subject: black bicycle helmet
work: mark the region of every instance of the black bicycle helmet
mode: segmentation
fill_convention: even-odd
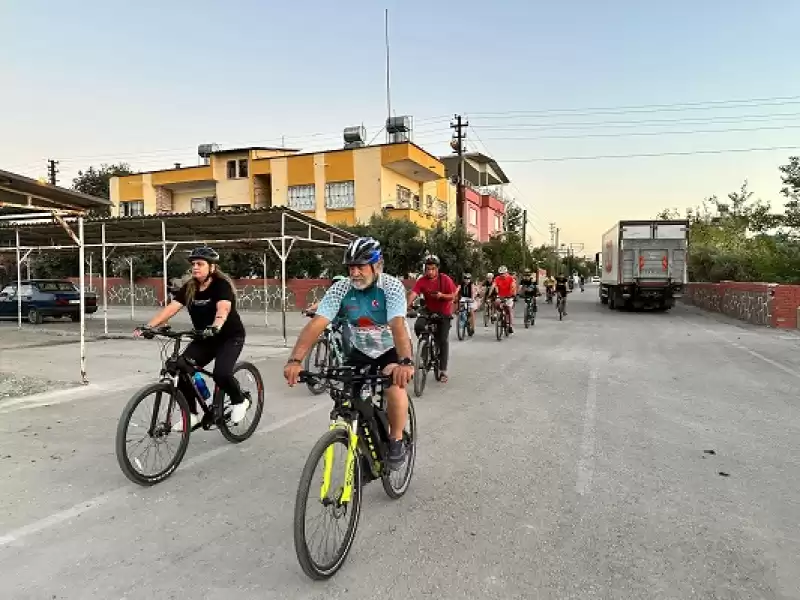
[[[203,260],[211,264],[215,264],[219,262],[220,255],[212,248],[207,246],[204,246],[193,249],[188,258],[189,263],[195,260]]]
[[[379,262],[382,258],[382,252],[380,242],[371,237],[360,237],[350,242],[345,251],[342,263],[346,265],[373,265]]]

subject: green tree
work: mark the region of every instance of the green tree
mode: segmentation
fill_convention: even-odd
[[[110,177],[128,175],[134,173],[128,163],[120,163],[118,164],[103,164],[98,168],[91,166],[85,171],[79,171],[78,176],[73,179],[72,189],[79,192],[101,198],[110,199]],[[107,208],[89,212],[96,216],[108,216],[109,210]]]
[[[522,231],[523,219],[523,209],[515,203],[511,202],[506,204],[505,221],[505,230],[519,233]]]
[[[784,187],[780,190],[782,195],[787,199],[785,206],[785,223],[788,227],[795,228],[800,227],[800,157],[796,156],[790,156],[788,164],[780,166],[781,178]]]
[[[445,226],[439,223],[436,227],[426,233],[426,252],[417,259],[415,271],[421,270],[421,258],[429,252],[435,254],[441,259],[441,270],[458,281],[466,271],[475,274],[481,272],[484,267],[483,257],[480,245],[467,231],[462,223]]]

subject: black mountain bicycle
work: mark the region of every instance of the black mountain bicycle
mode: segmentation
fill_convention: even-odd
[[[297,490],[294,514],[294,540],[297,557],[304,572],[313,579],[328,579],[341,568],[354,541],[360,515],[363,485],[375,479],[381,479],[385,493],[394,500],[402,497],[409,488],[416,455],[416,417],[412,399],[408,397],[408,416],[402,439],[406,445],[406,461],[401,469],[391,471],[386,465],[390,430],[384,391],[393,384],[391,378],[368,367],[360,368],[345,366],[325,369],[322,373],[300,372],[300,381],[307,383],[324,378],[335,384],[326,386],[334,402],[330,417],[330,429],[316,443],[307,459]],[[308,511],[319,506],[323,512],[314,525],[307,523]],[[332,550],[331,556],[313,557],[315,539],[323,552]],[[342,450],[344,462],[334,469],[336,449]],[[332,477],[337,475],[340,481],[332,484]],[[334,531],[319,531],[327,525]],[[321,462],[321,473],[314,475]],[[330,540],[331,535],[336,535],[338,539]],[[337,534],[343,534],[340,541]]]
[[[503,336],[504,334],[507,338],[509,334],[509,323],[505,304],[505,300],[501,300],[499,310],[495,310],[495,322],[496,336],[498,341],[502,341]],[[513,309],[508,308],[509,311]]]
[[[422,397],[425,388],[428,372],[432,370],[437,381],[440,377],[441,368],[440,357],[440,349],[436,336],[439,325],[444,317],[440,314],[427,312],[423,315],[426,319],[426,325],[418,338],[415,356],[414,393],[416,397]],[[408,312],[408,318],[415,318],[420,315],[415,312]]]
[[[158,328],[142,328],[143,337],[149,339],[158,336],[174,340],[171,354],[167,355],[169,342],[162,345],[162,365],[159,382],[145,386],[132,397],[123,410],[118,424],[116,436],[116,455],[121,470],[131,481],[144,486],[154,485],[167,478],[177,469],[187,450],[190,433],[190,411],[188,403],[178,387],[178,380],[186,381],[195,392],[198,404],[204,414],[202,419],[191,431],[201,428],[209,430],[216,426],[229,442],[238,443],[245,441],[254,433],[262,415],[264,404],[264,390],[261,375],[257,368],[249,362],[238,362],[234,368],[234,375],[245,374],[254,382],[255,391],[241,389],[242,393],[250,405],[244,419],[238,424],[229,423],[231,404],[225,393],[215,384],[209,407],[194,381],[195,372],[213,378],[211,373],[179,357],[182,339],[201,339],[204,333],[194,330],[174,331],[168,326]],[[133,422],[136,410],[152,396],[152,402],[144,413],[142,421]],[[146,469],[146,464],[151,459],[167,458],[166,464],[153,470]],[[178,422],[182,422],[182,431],[174,431],[173,427]]]
[[[528,297],[524,299],[526,304],[524,316],[524,327],[527,329],[531,325],[535,325],[535,321],[538,308],[534,297]]]

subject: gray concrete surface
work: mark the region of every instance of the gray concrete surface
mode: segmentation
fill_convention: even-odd
[[[5,399],[73,387],[81,385],[80,366],[79,324],[66,320],[48,321],[40,325],[23,324],[21,330],[15,321],[0,321],[0,409]],[[135,319],[131,320],[129,311],[114,306],[109,313],[108,336],[104,335],[103,318],[95,315],[86,319],[86,367],[89,383],[108,386],[121,380],[135,383],[157,373],[159,366],[158,342],[146,342],[132,339],[132,331],[135,326],[144,323],[157,312],[158,308],[138,308]],[[241,314],[248,331],[248,349],[255,350],[254,356],[271,356],[275,354],[274,348],[284,348],[281,314],[270,314],[267,326],[263,313],[247,312]],[[287,313],[287,339],[293,339],[306,320],[297,312]],[[181,312],[171,322],[174,328],[190,328],[190,321],[186,312]]]
[[[266,382],[267,408],[257,436],[242,445],[228,445],[217,432],[194,434],[185,462],[171,479],[147,490],[127,483],[114,458],[114,429],[129,392],[108,391],[45,406],[39,401],[22,402],[0,413],[0,566],[0,598],[27,599],[195,598],[199,599],[448,598],[668,598],[689,599],[800,598],[800,477],[799,336],[710,319],[682,306],[667,314],[612,312],[598,304],[592,289],[571,295],[570,316],[558,323],[553,307],[543,306],[537,326],[498,344],[481,326],[474,339],[453,343],[449,384],[431,383],[417,404],[419,435],[418,456],[412,487],[403,499],[391,502],[374,482],[367,487],[358,536],[344,568],[329,582],[308,581],[297,564],[291,538],[295,491],[307,453],[326,426],[330,400],[283,386],[280,357],[258,361]]]

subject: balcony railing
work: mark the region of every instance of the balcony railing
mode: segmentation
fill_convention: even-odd
[[[488,195],[493,197],[505,204],[513,200],[510,195],[506,193],[504,189],[498,186],[479,186],[471,188],[483,195]]]

